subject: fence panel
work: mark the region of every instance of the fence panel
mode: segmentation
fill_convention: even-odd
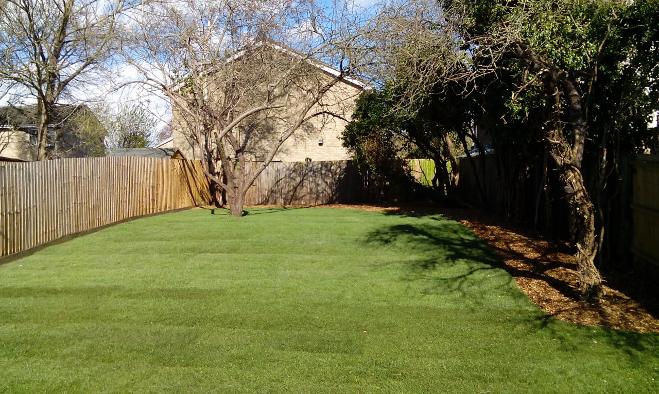
[[[64,159],[36,162],[0,162],[0,256],[18,253],[63,237],[135,217],[205,204],[210,201],[208,182],[200,162],[188,160],[170,160],[134,157],[104,157],[98,158]],[[271,162],[247,192],[245,205],[280,205],[307,206],[334,203],[354,203],[363,199],[362,180],[351,161],[288,162]],[[262,163],[250,162],[248,170],[255,171]]]
[[[655,157],[642,157],[637,159],[634,165],[635,169],[633,183],[633,202],[632,206],[633,218],[633,232],[634,236],[633,251],[636,257],[653,264],[659,268],[659,158]]]
[[[351,161],[319,161],[315,162],[271,162],[246,193],[245,205],[267,205],[308,206],[335,203],[351,203],[359,201],[362,195],[362,185],[361,178]],[[263,163],[257,162],[252,162],[247,164],[250,172],[255,171]]]
[[[64,159],[24,163],[16,162],[0,163],[0,256],[17,253],[74,233],[90,230],[129,218],[171,210],[206,204],[210,200],[207,181],[199,161],[128,157],[105,157],[99,158]]]

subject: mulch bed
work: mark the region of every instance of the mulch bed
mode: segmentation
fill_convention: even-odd
[[[474,210],[462,209],[439,209],[427,208],[458,221],[470,229],[479,237],[488,243],[502,260],[502,268],[506,269],[515,279],[519,287],[528,295],[531,300],[552,317],[577,324],[589,326],[600,326],[643,333],[652,332],[659,333],[658,305],[655,291],[643,292],[635,292],[622,289],[625,285],[629,286],[643,280],[638,277],[615,277],[608,281],[605,276],[604,294],[596,305],[582,301],[579,296],[576,267],[573,255],[567,245],[556,241],[552,241],[518,228],[504,224],[491,216],[481,214]],[[406,211],[406,208],[356,205],[333,205],[337,207],[347,207],[371,210],[388,211]]]
[[[653,295],[645,294],[642,300],[607,282],[605,276],[604,294],[596,305],[580,300],[577,279],[577,266],[567,245],[552,241],[497,223],[493,219],[463,212],[461,216],[453,212],[452,217],[458,220],[491,246],[503,261],[504,267],[515,279],[519,287],[528,295],[531,300],[551,316],[561,320],[588,326],[603,326],[627,331],[659,333],[659,321],[652,312],[656,312],[657,303]]]

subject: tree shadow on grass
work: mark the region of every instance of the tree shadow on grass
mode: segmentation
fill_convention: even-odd
[[[531,329],[547,334],[553,339],[560,341],[561,347],[567,351],[582,351],[601,344],[610,346],[622,352],[627,356],[627,360],[635,367],[656,367],[659,362],[659,335],[651,333],[642,333],[623,331],[601,327],[585,327],[554,319],[552,315],[546,314],[538,318],[529,320]]]
[[[416,223],[397,224],[377,229],[367,235],[364,242],[370,246],[387,247],[410,251],[409,256],[392,263],[403,267],[402,279],[409,282],[419,288],[422,294],[431,295],[457,296],[464,300],[463,307],[478,308],[487,307],[492,298],[505,294],[514,299],[517,293],[509,291],[514,288],[513,279],[502,270],[499,262],[487,248],[483,242],[473,236],[463,227],[457,223],[445,220],[440,217],[430,217]],[[518,299],[524,298],[520,292]]]
[[[500,250],[491,247],[457,222],[451,221],[431,210],[388,211],[384,214],[410,218],[406,223],[396,224],[377,229],[368,234],[365,241],[369,246],[390,247],[409,251],[409,257],[393,263],[403,265],[403,279],[421,285],[423,294],[454,295],[463,299],[462,307],[469,308],[487,308],[496,312],[496,297],[506,297],[514,304],[531,306],[527,296],[516,288],[512,275],[542,280],[569,297],[579,297],[572,288],[559,280],[546,275],[544,271],[564,265],[559,261],[547,261],[544,255],[539,255],[532,264],[541,266],[537,271],[519,270],[503,263],[493,252],[513,253],[511,246]],[[520,309],[520,322],[528,326],[530,335],[541,333],[559,341],[562,348],[568,351],[587,351],[594,343],[603,342],[625,353],[632,364],[639,366],[656,363],[658,358],[656,351],[659,347],[659,335],[634,333],[606,328],[587,328],[559,321],[537,309],[537,313],[528,313]],[[521,253],[516,258],[528,260]]]
[[[625,353],[630,361],[636,366],[656,364],[659,360],[659,335],[616,330],[610,328],[596,327],[590,328],[576,325],[554,319],[553,315],[547,314],[530,321],[532,327],[549,333],[551,337],[559,340],[563,346],[570,350],[576,350],[586,345],[590,346],[598,341],[609,344]],[[584,339],[588,340],[588,344],[584,343]]]
[[[422,206],[409,208],[405,207],[388,211],[386,215],[415,218],[447,218],[457,221],[465,219],[476,226],[484,228],[489,237],[488,248],[507,263],[498,264],[515,278],[528,279],[543,283],[566,298],[574,302],[583,304],[576,280],[576,266],[573,261],[568,261],[564,258],[575,253],[568,245],[562,242],[548,240],[518,228],[503,225],[492,217],[480,214],[471,210],[448,208],[426,207]],[[655,297],[648,297],[646,293],[644,297],[631,297],[637,302],[644,306],[647,311],[656,317],[659,310]],[[588,305],[584,310],[591,312],[595,311],[605,323],[613,324],[614,320],[607,320],[607,310],[596,305]],[[554,306],[552,314],[578,313],[577,307],[572,312],[569,305],[558,309]],[[645,284],[637,278],[627,280],[626,286],[631,288],[630,283],[639,284]],[[622,290],[624,294],[635,295],[618,284],[615,288]],[[556,276],[557,271],[562,273]],[[607,280],[606,284],[612,284]],[[628,318],[634,318],[633,314]],[[616,316],[620,319],[625,317]]]

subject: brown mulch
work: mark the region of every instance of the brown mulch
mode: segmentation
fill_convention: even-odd
[[[588,303],[580,299],[576,264],[574,260],[574,256],[566,245],[520,230],[501,225],[493,219],[463,212],[456,216],[454,211],[452,217],[458,220],[491,246],[503,261],[504,267],[515,279],[517,284],[529,297],[533,302],[550,315],[558,319],[587,326],[603,326],[627,331],[659,333],[659,320],[637,300],[619,288],[615,288],[605,281],[603,295],[597,304]],[[645,304],[654,304],[654,299],[644,299]]]
[[[558,319],[586,326],[601,326],[644,333],[651,332],[659,333],[659,318],[643,305],[650,305],[656,314],[657,301],[654,295],[635,294],[633,299],[630,291],[622,290],[620,286],[615,286],[605,280],[604,294],[596,305],[582,301],[579,296],[576,267],[573,255],[567,245],[506,225],[490,216],[479,214],[476,210],[458,209],[430,209],[460,222],[489,244],[503,261],[503,266],[515,279],[519,287],[528,295],[530,299],[549,315]],[[355,208],[373,211],[405,211],[406,208],[366,205],[331,205],[332,207]],[[639,279],[632,278],[628,282]],[[619,282],[629,278],[622,278]]]

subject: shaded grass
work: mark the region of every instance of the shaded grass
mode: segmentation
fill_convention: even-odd
[[[41,250],[0,267],[0,391],[288,391],[333,392],[337,391],[656,392],[659,387],[659,336],[580,327],[548,319],[523,295],[487,248],[461,225],[436,215],[408,217],[361,211],[323,208],[286,210],[262,209],[240,219],[193,210],[132,221]]]

